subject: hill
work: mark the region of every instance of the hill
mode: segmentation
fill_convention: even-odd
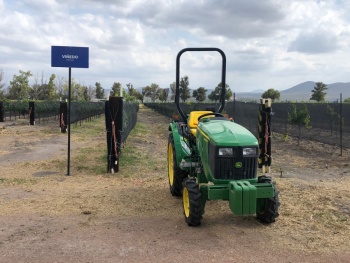
[[[282,101],[309,101],[311,96],[312,91],[316,83],[317,82],[311,81],[306,81],[290,88],[285,90],[280,91],[281,96],[280,99]],[[335,83],[327,84],[326,97],[326,101],[333,102],[339,100],[341,93],[343,100],[350,97],[350,82],[344,83],[339,82]],[[261,96],[264,91],[259,89],[259,92],[254,91],[252,92],[236,92],[236,100],[259,100]]]

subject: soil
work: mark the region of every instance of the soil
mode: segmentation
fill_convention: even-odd
[[[294,138],[284,138],[276,133],[273,138],[273,157],[272,176],[280,191],[280,215],[276,222],[270,225],[261,224],[254,216],[234,216],[225,201],[207,201],[205,214],[200,227],[188,227],[184,220],[181,200],[170,195],[167,177],[167,144],[169,119],[141,106],[136,127],[129,136],[120,159],[120,171],[115,174],[106,174],[106,135],[103,117],[72,128],[71,174],[67,177],[67,134],[60,133],[54,121],[41,125],[29,126],[26,119],[12,123],[0,123],[0,262],[178,262],[182,261],[195,262],[350,262],[350,208],[350,180],[349,151],[343,150],[342,157],[338,148],[308,141],[301,141],[299,145]]]

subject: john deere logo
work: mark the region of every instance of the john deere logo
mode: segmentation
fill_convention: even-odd
[[[242,162],[237,162],[236,161],[235,166],[237,169],[242,168]]]

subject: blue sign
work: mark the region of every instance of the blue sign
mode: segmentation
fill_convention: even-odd
[[[51,49],[51,66],[54,67],[61,67],[82,68],[89,68],[89,48],[87,47],[79,47],[59,46],[52,46]]]

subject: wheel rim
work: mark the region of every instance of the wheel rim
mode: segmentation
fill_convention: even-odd
[[[190,213],[190,207],[189,196],[187,188],[185,187],[183,190],[183,205],[184,211],[186,218],[188,218]]]
[[[171,144],[169,142],[168,147],[168,170],[169,184],[172,186],[174,182],[174,178],[173,161],[173,149]]]

